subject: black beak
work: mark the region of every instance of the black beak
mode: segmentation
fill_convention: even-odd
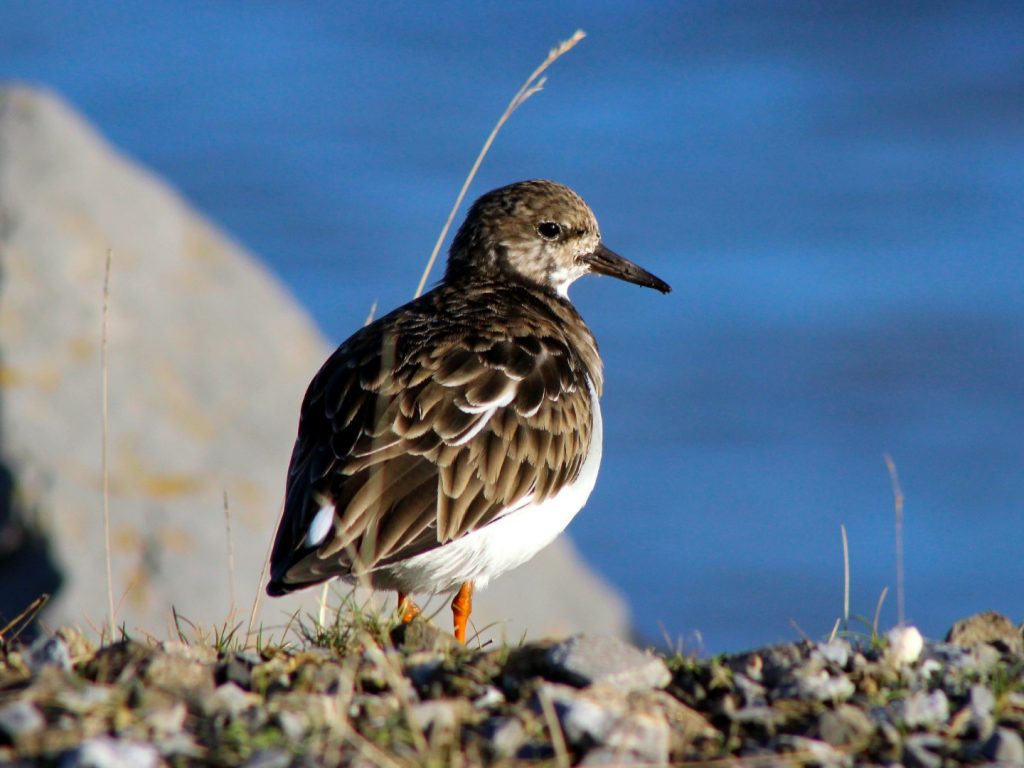
[[[631,283],[656,289],[665,294],[671,292],[671,287],[662,280],[630,261],[617,254],[602,244],[599,244],[593,253],[584,255],[580,258],[591,267],[593,272],[618,278]]]

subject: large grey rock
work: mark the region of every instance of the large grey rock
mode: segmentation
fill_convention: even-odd
[[[65,104],[48,92],[24,87],[0,88],[0,582],[0,615],[11,618],[43,591],[57,594],[44,615],[49,623],[104,627],[107,613],[102,514],[100,333],[104,263],[108,248],[113,251],[109,332],[109,460],[112,555],[117,623],[164,638],[171,632],[171,605],[189,620],[206,627],[246,623],[283,496],[283,483],[304,388],[330,350],[305,313],[261,265],[206,221],[162,181],[115,151]],[[564,537],[526,566],[479,595],[473,620],[489,637],[594,632],[622,634],[627,630],[624,605],[599,578],[587,570]],[[318,589],[296,597],[262,601],[260,618],[272,638],[296,611],[314,613]],[[234,558],[233,574],[229,572],[223,493],[229,500]]]

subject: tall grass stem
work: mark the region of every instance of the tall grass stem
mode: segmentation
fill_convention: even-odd
[[[555,61],[570,50],[585,37],[585,31],[577,29],[572,36],[549,51],[548,55],[523,84],[512,99],[490,133],[468,174],[463,184],[432,251],[416,290],[415,298],[421,295],[456,214],[476,174],[496,137],[507,120],[529,97],[542,90],[547,78],[541,76]]]
[[[843,553],[844,573],[844,587],[843,618],[844,628],[848,628],[850,600],[850,588],[851,584],[850,577],[850,566],[848,542],[847,532],[844,524],[841,524],[841,533]]]
[[[110,635],[110,641],[114,642],[116,627],[113,593],[112,558],[110,531],[109,486],[108,444],[109,422],[109,378],[108,355],[108,330],[110,295],[110,280],[112,264],[112,250],[108,249],[106,254],[104,275],[101,332],[101,462],[104,545],[108,607],[108,624]]]
[[[884,458],[891,482],[894,500],[895,524],[896,572],[897,607],[898,626],[905,626],[906,617],[905,612],[905,577],[903,531],[904,509],[904,497],[895,463],[890,455],[886,453]]]
[[[228,563],[230,610],[229,614],[234,615],[236,604],[235,569],[232,531],[231,520],[231,515],[227,490],[223,491],[223,508],[225,520]]]

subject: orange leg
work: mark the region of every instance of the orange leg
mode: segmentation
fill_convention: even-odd
[[[467,623],[472,609],[472,598],[474,587],[473,582],[465,582],[461,586],[452,603],[452,607],[454,622],[454,634],[457,641],[465,644]]]
[[[408,624],[417,616],[421,613],[421,610],[404,592],[397,592],[398,600],[398,610],[401,611],[402,617],[401,619],[403,623]]]

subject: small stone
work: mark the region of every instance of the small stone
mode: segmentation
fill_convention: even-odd
[[[217,665],[215,676],[215,681],[218,685],[228,682],[234,683],[245,690],[251,690],[252,674],[252,664],[237,654],[231,654]]]
[[[960,620],[953,625],[946,636],[946,641],[960,646],[971,647],[983,644],[991,645],[1002,651],[1024,656],[1024,640],[1020,631],[1009,618],[994,611],[985,611]]]
[[[766,704],[766,690],[764,686],[747,676],[747,675],[737,673],[733,675],[733,682],[740,693],[746,706],[759,706]]]
[[[1024,741],[1019,734],[1011,729],[999,727],[986,742],[984,746],[984,755],[1002,766],[1024,766]]]
[[[659,715],[637,713],[628,716],[615,723],[602,744],[588,751],[580,765],[667,765],[669,760],[670,733],[668,723]]]
[[[304,738],[309,730],[309,718],[301,713],[286,710],[277,712],[274,717],[286,739],[292,742],[298,742]]]
[[[44,666],[54,666],[66,671],[71,670],[71,656],[67,645],[59,636],[49,636],[41,635],[30,646],[26,659],[29,668],[34,672],[39,672]]]
[[[912,626],[899,626],[890,630],[887,635],[889,644],[886,657],[893,665],[897,666],[913,664],[919,658],[924,647],[924,640],[918,629]]]
[[[8,736],[13,742],[37,732],[45,726],[45,719],[33,703],[23,700],[16,700],[0,707],[0,732]]]
[[[196,661],[206,664],[211,664],[217,661],[217,651],[213,646],[200,643],[193,644],[177,641],[165,641],[159,644],[161,649],[167,655],[191,661]]]
[[[568,686],[548,683],[543,685],[537,692],[538,701],[533,709],[544,716],[544,698],[553,706],[567,740],[570,744],[579,748],[585,748],[603,742],[615,721],[622,718],[628,712],[626,702],[610,696],[607,701],[597,702]]]
[[[244,691],[233,683],[225,683],[217,688],[204,702],[204,707],[208,713],[225,713],[234,718],[250,707],[258,705],[260,698],[254,694]]]
[[[736,710],[728,714],[731,720],[737,723],[759,726],[767,730],[771,730],[780,722],[781,718],[779,714],[768,705],[746,707]]]
[[[940,689],[927,694],[919,691],[912,694],[901,703],[901,719],[909,728],[924,727],[936,727],[945,723],[949,717],[949,702],[944,692]]]
[[[546,654],[547,671],[553,676],[580,687],[598,683],[611,684],[624,691],[633,691],[664,687],[672,680],[672,675],[662,659],[611,636],[576,635],[551,647]]]
[[[405,661],[405,671],[406,675],[416,687],[424,687],[433,681],[442,668],[444,659],[438,652],[420,652],[411,653]]]
[[[941,768],[943,761],[942,752],[944,744],[942,737],[932,734],[916,734],[908,737],[904,744],[903,762],[912,768]]]
[[[820,717],[818,723],[818,733],[821,739],[834,746],[854,746],[864,743],[871,735],[874,729],[872,722],[859,708],[849,705],[841,705],[835,709],[825,711]]]
[[[434,700],[415,703],[409,708],[409,717],[411,726],[423,732],[451,732],[456,729],[462,718],[463,707],[466,702],[457,699],[449,700]]]
[[[995,698],[992,692],[982,684],[976,684],[971,687],[968,706],[971,724],[982,739],[988,738],[992,733],[994,727],[993,712],[995,704]]]
[[[401,623],[391,631],[391,641],[396,648],[400,648],[408,652],[419,651],[436,652],[449,650],[456,646],[456,641],[452,635],[441,630],[424,618],[418,617],[409,623]]]
[[[146,668],[144,676],[147,683],[166,692],[187,697],[205,697],[214,687],[214,670],[209,664],[194,657],[197,652],[188,646],[174,645],[171,652],[156,654]]]
[[[81,687],[65,688],[57,694],[56,699],[61,707],[71,712],[81,715],[97,710],[109,702],[113,698],[114,689],[104,685],[88,685]]]
[[[696,741],[709,738],[715,739],[719,737],[718,731],[711,724],[702,713],[686,705],[665,691],[658,690],[642,694],[642,705],[649,711],[657,711],[664,717],[669,726],[671,734],[671,751],[676,754],[680,754]]]
[[[990,644],[981,644],[968,647],[946,642],[931,642],[926,645],[924,653],[924,661],[921,665],[921,674],[927,677],[935,673],[942,673],[948,669],[963,674],[985,674],[1001,661],[1001,652]]]
[[[187,710],[183,702],[178,701],[169,706],[153,710],[145,714],[145,722],[159,735],[170,735],[180,732],[184,726],[187,714]]]
[[[815,653],[825,661],[841,669],[845,669],[849,661],[851,652],[851,647],[849,642],[842,638],[836,638],[826,643],[818,643],[815,647]]]
[[[849,756],[826,742],[801,736],[789,735],[782,735],[778,742],[780,746],[787,747],[803,757],[794,764],[803,765],[817,765],[828,768],[853,765]]]
[[[159,762],[159,755],[156,749],[150,744],[120,740],[109,737],[99,737],[86,740],[75,749],[64,753],[59,762],[60,768],[156,768]]]
[[[243,768],[288,768],[292,760],[290,753],[284,750],[278,749],[264,749],[256,752],[243,764]]]
[[[815,673],[797,675],[797,691],[800,698],[821,701],[843,701],[850,698],[856,690],[852,681],[845,675],[841,674],[833,676],[825,670],[821,670]]]
[[[495,756],[500,759],[511,758],[519,751],[525,740],[525,730],[521,722],[516,717],[491,717],[484,725],[483,732]]]
[[[482,710],[494,708],[504,703],[506,699],[503,693],[496,687],[489,685],[485,687],[484,692],[472,701],[473,708]]]

